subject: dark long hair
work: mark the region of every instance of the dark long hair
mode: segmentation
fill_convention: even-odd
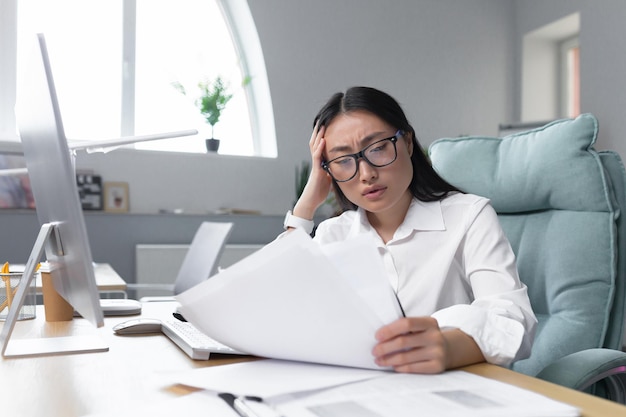
[[[314,127],[319,121],[319,126],[327,126],[339,115],[359,110],[368,112],[380,118],[395,129],[404,131],[406,135],[410,135],[414,150],[411,156],[413,175],[409,188],[413,196],[421,201],[439,201],[452,192],[461,192],[457,188],[447,182],[436,173],[416,137],[415,131],[407,119],[401,107],[395,99],[386,93],[370,87],[351,87],[345,93],[339,92],[334,94],[321,109],[315,118]],[[344,210],[356,210],[356,205],[350,202],[333,179],[333,187],[337,200]]]

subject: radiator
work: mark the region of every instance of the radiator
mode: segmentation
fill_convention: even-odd
[[[137,299],[147,296],[155,296],[172,295],[172,289],[179,269],[190,245],[182,244],[136,244],[135,249],[135,276],[137,285],[135,294],[129,295]],[[219,267],[226,268],[261,248],[264,245],[232,244],[227,244],[218,262]]]

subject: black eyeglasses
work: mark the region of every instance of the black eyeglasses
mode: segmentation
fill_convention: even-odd
[[[369,145],[357,153],[340,156],[328,161],[322,162],[323,169],[328,172],[335,181],[340,182],[345,182],[354,178],[358,171],[358,162],[359,158],[363,158],[367,163],[374,167],[383,167],[389,165],[395,161],[397,157],[397,149],[396,144],[398,140],[405,133],[399,129],[394,136],[379,140]]]

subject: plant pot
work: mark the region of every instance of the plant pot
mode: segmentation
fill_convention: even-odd
[[[212,139],[207,139],[205,140],[206,144],[206,148],[208,152],[217,152],[219,148],[220,143],[220,139],[210,138]]]

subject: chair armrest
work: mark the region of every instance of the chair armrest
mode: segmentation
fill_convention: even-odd
[[[611,349],[595,348],[573,353],[562,358],[545,367],[537,376],[538,378],[564,386],[581,391],[587,389],[597,382],[604,380],[605,386],[603,396],[611,400],[626,404],[626,352]]]

